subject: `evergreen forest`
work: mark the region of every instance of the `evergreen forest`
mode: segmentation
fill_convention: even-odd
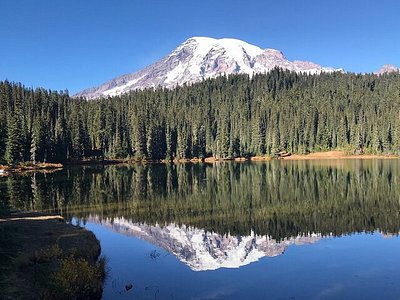
[[[214,157],[222,159],[263,155],[272,155],[279,150],[294,153],[306,153],[339,149],[351,152],[360,151],[365,153],[400,154],[400,73],[377,75],[370,74],[338,73],[314,75],[296,73],[276,68],[267,74],[223,76],[192,85],[180,86],[170,90],[161,88],[130,92],[124,95],[93,100],[71,97],[66,90],[58,92],[39,88],[28,88],[19,83],[0,81],[0,163],[14,164],[21,162],[61,162],[82,159],[89,150],[102,150],[106,158],[114,159],[154,160]]]

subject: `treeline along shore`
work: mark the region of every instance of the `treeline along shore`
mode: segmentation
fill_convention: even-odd
[[[135,91],[119,96],[88,101],[84,99],[70,97],[67,91],[57,92],[40,88],[34,89],[25,87],[21,84],[6,81],[0,82],[0,164],[14,164],[28,161],[37,162],[58,162],[79,161],[88,156],[93,156],[97,158],[139,160],[177,160],[199,158],[231,159],[236,157],[271,156],[279,152],[302,154],[324,151],[339,150],[357,154],[398,155],[400,147],[400,73],[378,75],[368,74],[338,73],[314,75],[300,74],[279,69],[275,69],[266,74],[222,76],[189,86],[184,85],[170,90],[160,88]]]

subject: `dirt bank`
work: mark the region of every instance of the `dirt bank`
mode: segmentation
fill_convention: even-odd
[[[316,152],[308,154],[294,154],[278,158],[281,160],[322,160],[355,159],[392,159],[399,158],[399,156],[393,155],[377,155],[373,154],[353,155],[344,151],[336,150],[334,151],[320,152]],[[207,163],[212,163],[220,161],[246,161],[248,160],[256,162],[263,161],[268,161],[275,158],[265,155],[267,156],[263,156],[241,157],[227,160],[221,159],[217,159],[213,157],[209,157],[204,160]]]
[[[100,245],[93,233],[82,228],[65,223],[61,216],[36,213],[23,213],[19,212],[0,219],[0,299],[26,299],[79,298],[83,296],[87,298],[96,299],[101,298],[102,284],[105,274],[103,262],[99,263]]]
[[[366,155],[368,154],[362,155],[350,155],[344,151],[328,151],[326,152],[316,152],[304,155],[296,154],[295,154],[281,158],[281,159],[286,160],[312,160],[333,159],[389,159],[398,158],[398,156],[392,155]]]

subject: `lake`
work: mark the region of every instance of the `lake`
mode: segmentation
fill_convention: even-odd
[[[102,254],[108,258],[109,275],[104,288],[103,299],[382,299],[400,299],[400,174],[400,162],[396,160],[350,160],[303,161],[231,162],[213,164],[160,164],[95,167],[91,166],[67,168],[54,173],[41,173],[0,178],[0,206],[9,208],[58,212],[68,221],[90,229],[101,242]],[[126,292],[126,284],[132,284],[133,288]]]

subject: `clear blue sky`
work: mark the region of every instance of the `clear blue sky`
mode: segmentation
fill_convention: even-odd
[[[113,0],[0,0],[0,80],[20,81],[27,86],[39,86],[56,90],[68,89],[72,94],[82,89],[96,85],[120,75],[138,70],[166,55],[178,45],[191,36],[228,37],[241,39],[261,47],[280,49],[289,59],[309,60],[326,66],[341,67],[348,71],[371,72],[388,63],[400,66],[400,0],[263,0],[205,0],[199,1]]]

